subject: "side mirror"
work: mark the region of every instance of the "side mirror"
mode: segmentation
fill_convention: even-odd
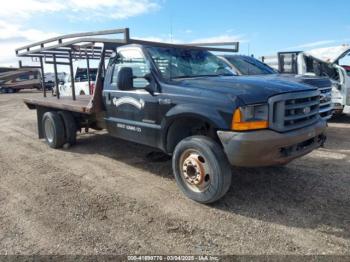
[[[144,78],[148,83],[145,87],[144,89],[150,93],[152,95],[154,95],[154,79],[152,77],[151,73],[149,73],[145,75]]]
[[[133,88],[133,75],[132,68],[128,67],[123,67],[118,71],[117,85],[120,90],[129,90]]]

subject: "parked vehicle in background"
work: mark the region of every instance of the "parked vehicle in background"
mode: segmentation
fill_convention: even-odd
[[[251,56],[241,55],[220,55],[219,58],[223,59],[230,67],[236,75],[252,75],[279,74],[278,70],[275,69],[265,64]]]
[[[342,65],[342,60],[348,58],[350,51],[350,45],[343,45],[341,46],[336,46],[332,47],[315,49],[308,51],[279,52],[274,56],[264,56],[261,58],[263,62],[278,70],[282,73],[287,73],[305,75],[325,76],[330,78],[332,82],[332,102],[336,113],[342,113],[345,106],[350,106],[350,77],[345,69]]]
[[[15,93],[23,89],[42,89],[41,79],[41,75],[39,70],[31,68],[24,68],[26,67],[18,68],[10,68],[2,67],[0,70],[0,93]]]
[[[332,93],[332,82],[326,77],[320,77],[303,75],[289,74],[279,74],[278,70],[273,68],[262,62],[250,56],[240,55],[224,55],[219,57],[224,60],[231,68],[237,75],[267,75],[268,79],[272,75],[277,75],[289,81],[293,81],[301,83],[308,84],[317,88],[320,92],[320,103],[319,112],[321,117],[326,120],[330,119],[332,117],[333,107],[331,99]]]
[[[47,73],[45,73],[44,78],[45,86],[47,90],[52,90],[54,88],[55,84],[55,74],[51,72]],[[58,72],[57,74],[59,83],[60,82],[64,82],[67,75],[67,73],[63,72]]]
[[[79,54],[79,59],[85,59],[87,54],[101,50],[95,90],[92,96],[79,96],[70,98],[50,97],[24,99],[28,107],[37,110],[38,128],[39,138],[45,138],[51,148],[60,148],[66,143],[73,145],[76,141],[77,130],[83,128],[106,129],[111,136],[156,148],[172,156],[172,163],[175,179],[179,187],[187,197],[201,203],[211,203],[223,197],[230,187],[232,174],[230,165],[247,167],[283,165],[316,149],[324,143],[326,123],[318,114],[320,92],[312,86],[287,80],[277,75],[269,78],[258,76],[235,76],[227,65],[210,51],[237,51],[238,42],[235,49],[189,45],[182,45],[152,42],[130,38],[129,29],[117,29],[106,31],[72,34],[33,44],[16,50],[17,55],[25,57],[55,54],[58,49],[61,57],[66,57],[70,66],[72,62],[72,53],[80,43],[84,49]],[[123,33],[122,39],[95,38],[90,36]],[[104,45],[99,49],[92,45],[86,45],[85,42]],[[105,69],[105,60],[108,56],[110,61]],[[46,47],[34,48],[49,43]],[[65,41],[72,37],[73,41]],[[55,46],[54,52],[50,46]]]
[[[90,71],[90,84],[89,86],[88,75],[88,69],[86,68],[77,68],[75,75],[75,94],[78,95],[90,95],[93,93],[97,72],[97,68],[90,68],[89,73]],[[60,93],[63,96],[71,96],[72,94],[71,77],[67,74],[64,80],[60,83],[59,87]]]

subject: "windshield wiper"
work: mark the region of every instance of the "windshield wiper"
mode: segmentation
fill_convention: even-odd
[[[207,77],[211,77],[226,76],[235,76],[232,74],[225,73],[223,74],[216,74],[200,75],[196,75],[184,76],[180,76],[172,77],[169,79],[174,79],[189,78]]]

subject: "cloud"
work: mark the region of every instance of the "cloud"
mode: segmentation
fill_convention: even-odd
[[[47,32],[28,26],[32,20],[37,16],[44,15],[49,22],[50,16],[59,15],[62,19],[87,20],[104,20],[108,19],[115,20],[124,19],[154,11],[160,8],[157,0],[68,0],[64,1],[56,0],[10,0],[2,3],[0,10],[0,64],[4,65],[8,64],[17,65],[17,60],[14,55],[14,49],[32,42],[46,39],[58,35],[56,32]]]
[[[136,39],[148,41],[157,42],[168,43],[177,44],[182,43],[185,41],[178,39],[174,38],[169,35],[170,36],[162,37],[152,36],[142,37],[138,37],[136,36],[131,38]]]
[[[338,41],[334,40],[320,40],[322,41],[318,41],[307,43],[301,44],[296,46],[290,47],[287,49],[299,48],[303,49],[304,48],[312,48],[316,47],[323,46],[336,43]]]
[[[2,19],[9,18],[12,20],[15,19],[25,19],[29,18],[33,15],[40,13],[55,12],[63,10],[67,7],[63,4],[58,1],[52,0],[47,1],[33,0],[11,0],[2,3],[0,10],[0,16]]]
[[[217,42],[233,42],[237,41],[242,42],[244,42],[248,41],[244,39],[244,35],[237,35],[225,34],[221,34],[223,35],[219,35],[210,37],[196,39],[191,42],[196,43]]]
[[[25,41],[37,41],[53,37],[58,35],[55,33],[49,32],[45,32],[35,29],[27,29],[21,28],[23,27],[18,24],[11,24],[0,20],[0,40],[7,40],[7,42],[11,42],[11,40],[17,40],[17,41],[21,39]]]
[[[123,19],[147,13],[153,11],[158,10],[160,7],[158,3],[151,0],[69,0],[68,4],[71,10],[75,13],[79,13],[79,18],[86,19],[102,18],[119,19]]]
[[[30,29],[25,29],[19,24],[8,23],[0,20],[0,65],[3,66],[9,66],[7,65],[17,66],[17,59],[15,55],[15,49],[21,46],[25,45],[29,43],[38,41],[53,37],[59,34],[52,32],[46,32],[35,29],[29,28]]]
[[[22,19],[27,19],[35,15],[61,12],[63,16],[72,17],[76,20],[86,20],[104,18],[115,19],[115,20],[127,18],[147,13],[159,9],[160,5],[154,0],[68,0],[64,1],[52,0],[12,0],[2,3],[0,10],[0,15],[1,19],[9,18],[9,19],[18,21]]]
[[[243,42],[247,42],[243,35],[239,35],[221,34],[223,35],[212,36],[204,38],[200,38],[191,40],[189,41],[185,41],[182,39],[172,37],[169,35],[165,37],[150,36],[146,37],[135,37],[133,38],[140,39],[150,41],[161,42],[178,44],[183,43],[202,43],[223,42],[237,42],[235,41]]]

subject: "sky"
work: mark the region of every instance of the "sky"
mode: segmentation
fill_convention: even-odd
[[[217,41],[240,41],[240,54],[252,54],[256,57],[263,55],[271,55],[279,51],[296,50],[304,50],[350,43],[350,1],[340,0],[326,1],[318,0],[301,1],[261,0],[134,0],[9,0],[1,2],[0,15],[0,66],[17,66],[18,63],[14,53],[14,49],[29,43],[45,39],[62,34],[108,29],[129,27],[131,36],[144,39],[177,43]]]

